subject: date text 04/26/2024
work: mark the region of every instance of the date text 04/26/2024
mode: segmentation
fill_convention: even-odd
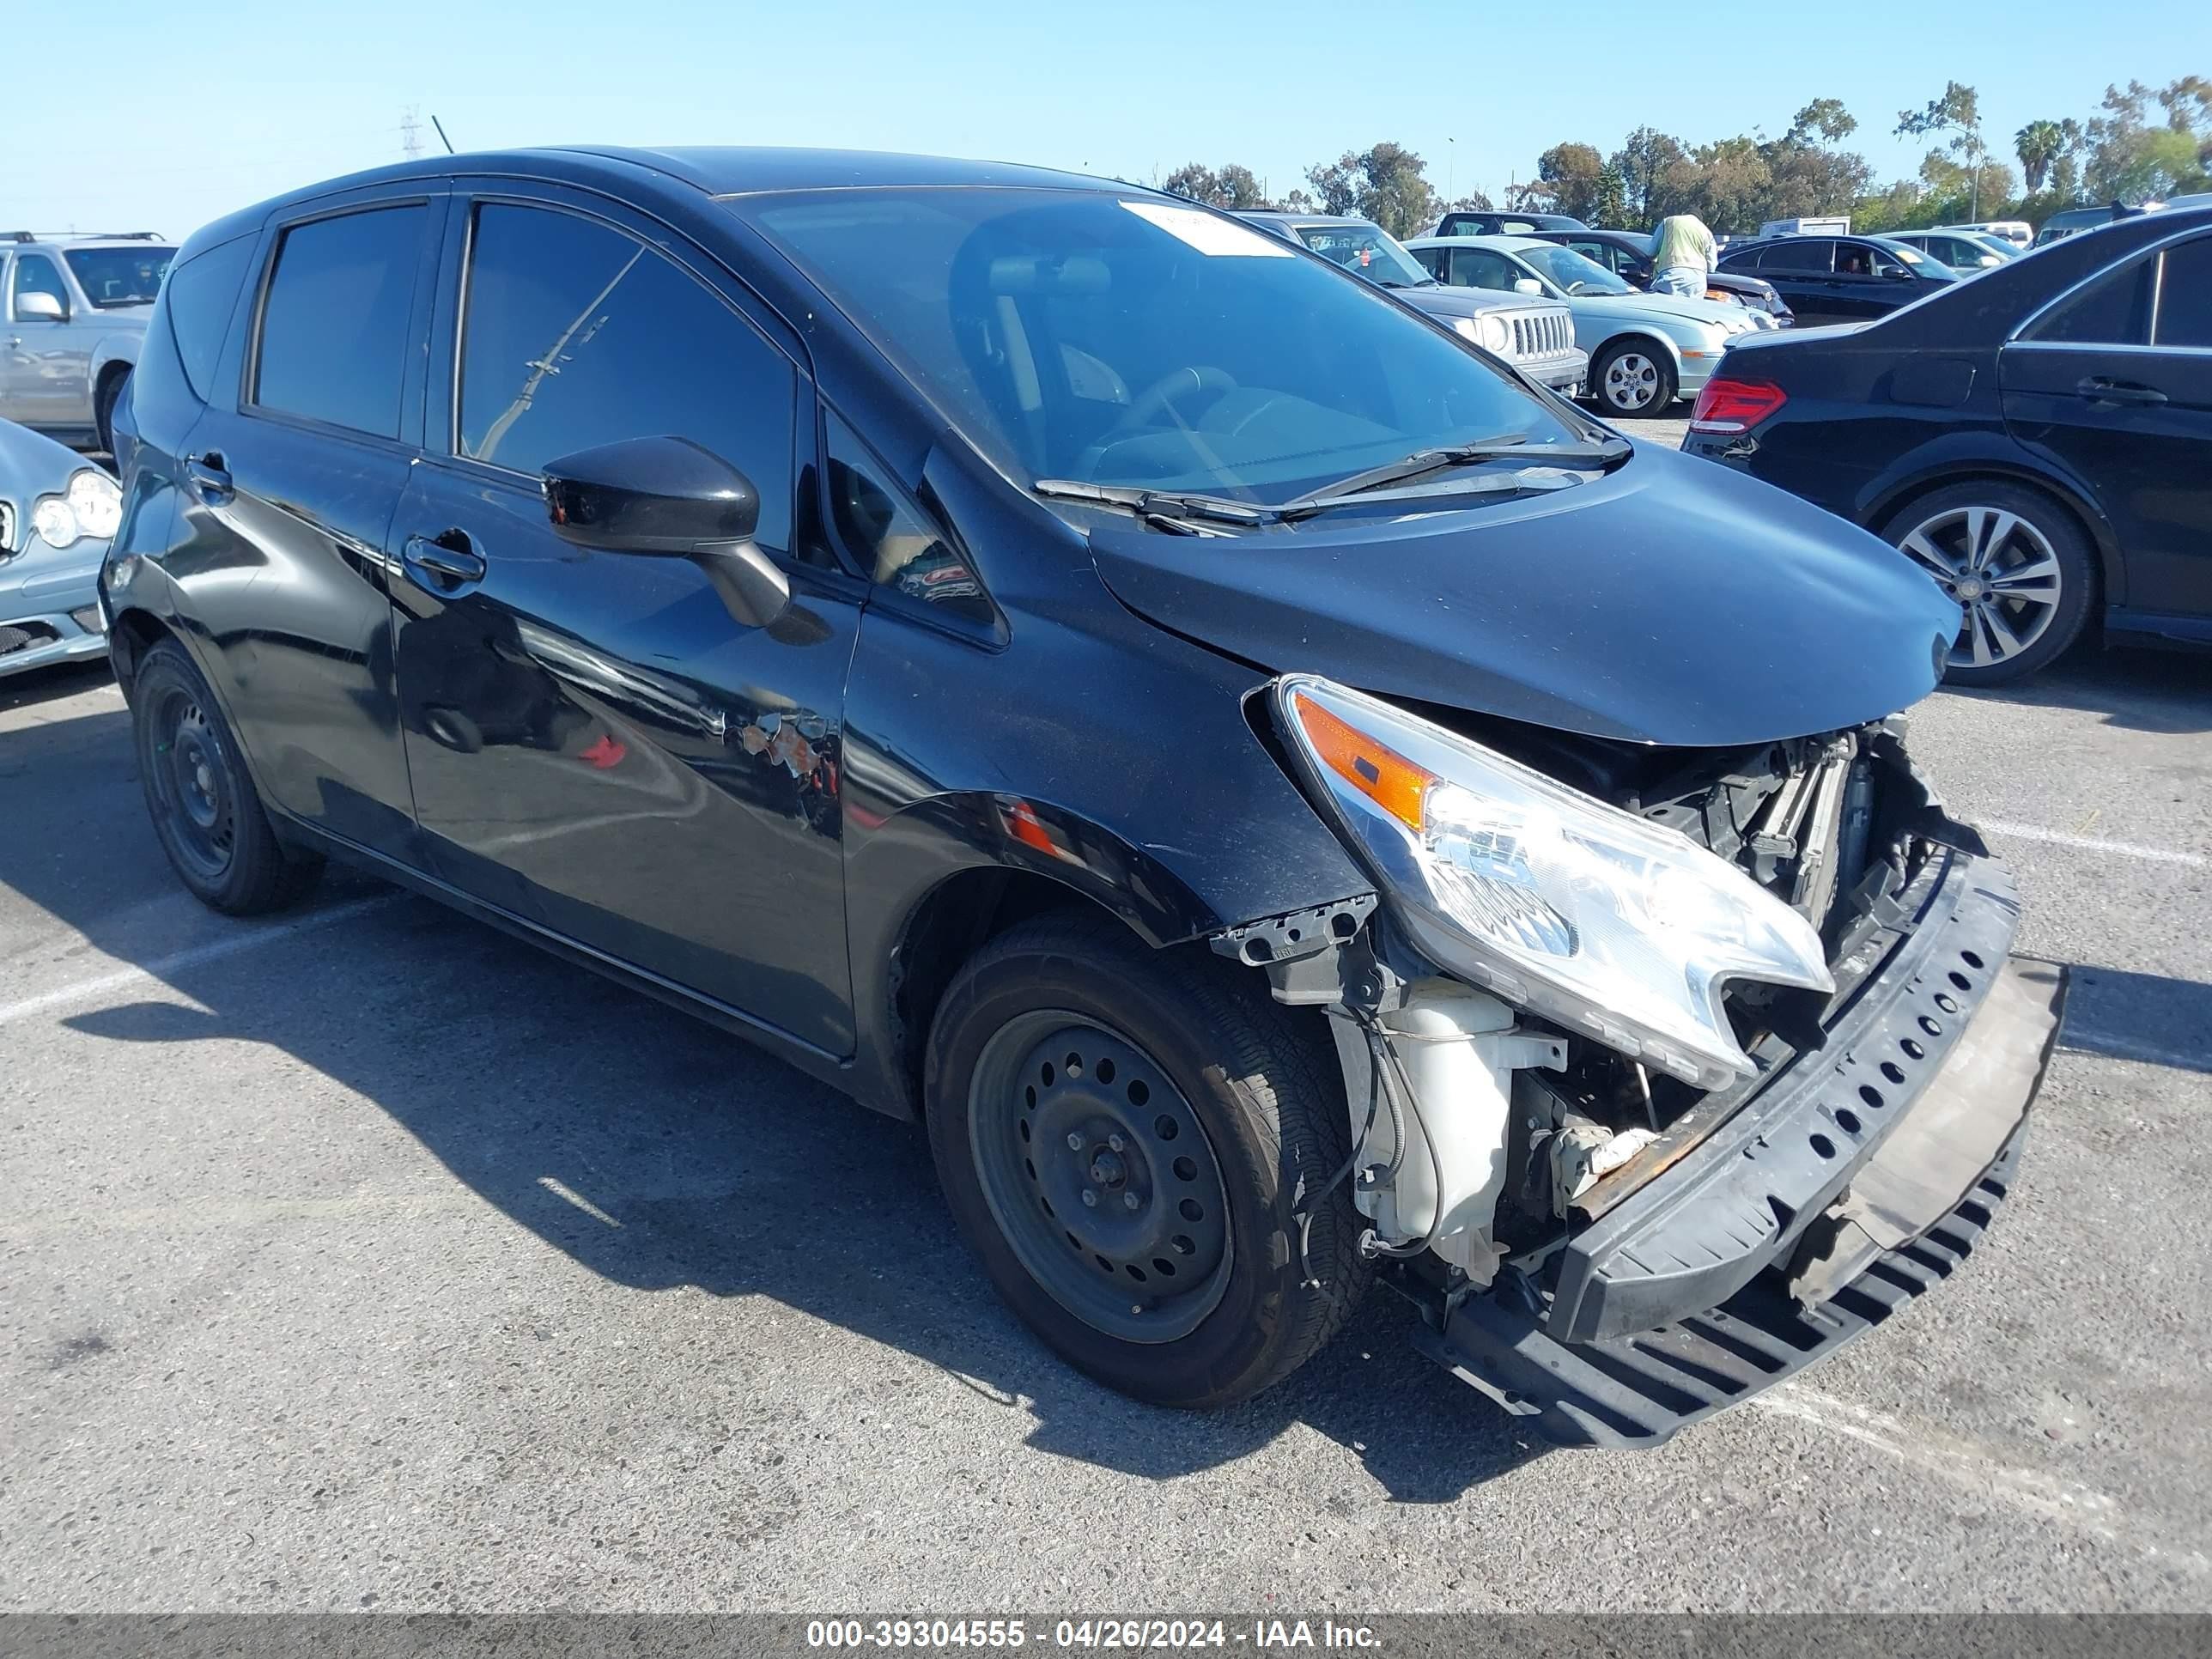
[[[1374,1631],[1362,1624],[1329,1620],[1255,1619],[1247,1623],[1216,1619],[1108,1618],[1056,1620],[1050,1632],[1049,1644],[1062,1650],[1123,1651],[1241,1647],[1259,1652],[1309,1650],[1373,1650],[1381,1644]],[[808,1647],[816,1649],[933,1650],[963,1648],[1016,1650],[1032,1641],[1029,1621],[1019,1619],[930,1619],[868,1620],[848,1618],[809,1620],[805,1634]],[[1048,1639],[1041,1628],[1035,1637],[1040,1646]]]

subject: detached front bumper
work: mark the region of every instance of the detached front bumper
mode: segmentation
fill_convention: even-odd
[[[1951,852],[1887,959],[1831,1012],[1822,1046],[1803,1051],[1759,1079],[1693,1142],[1655,1149],[1661,1168],[1631,1191],[1584,1194],[1595,1210],[1540,1280],[1508,1267],[1488,1291],[1462,1300],[1424,1342],[1431,1357],[1562,1444],[1646,1446],[1784,1379],[1878,1323],[1948,1276],[1973,1248],[2006,1194],[2058,1029],[2065,989],[2062,969],[2008,959],[2019,909],[2009,879],[1995,862]]]

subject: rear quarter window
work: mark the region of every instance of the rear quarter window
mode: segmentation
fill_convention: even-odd
[[[210,400],[215,371],[227,337],[239,292],[252,259],[256,239],[248,235],[216,247],[167,272],[163,291],[167,327],[191,392],[204,403]]]
[[[2154,343],[2162,347],[2212,349],[2212,236],[2207,234],[2171,248],[2166,252],[2155,325]]]
[[[2099,277],[2032,325],[2023,337],[2033,341],[2074,344],[2133,345],[2148,343],[2156,258],[2140,258]]]

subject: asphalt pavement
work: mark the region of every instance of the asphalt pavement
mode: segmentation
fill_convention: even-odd
[[[2212,659],[2094,649],[2022,691],[1933,696],[1915,713],[1912,744],[1960,814],[1981,822],[2020,876],[2028,908],[2020,948],[2075,968],[2075,1000],[2013,1201],[1954,1282],[1801,1380],[1644,1454],[1547,1451],[1407,1345],[1410,1314],[1379,1293],[1317,1362],[1249,1407],[1201,1417],[1137,1407],[1064,1369],[1000,1310],[945,1218],[921,1139],[704,1026],[423,902],[357,878],[334,879],[304,913],[249,924],[206,913],[177,887],[145,823],[120,695],[98,671],[0,684],[0,1608],[64,1610],[533,1608],[915,1610],[2212,1608]]]

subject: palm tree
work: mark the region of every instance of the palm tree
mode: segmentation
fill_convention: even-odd
[[[2040,191],[2053,163],[2066,147],[2066,137],[2059,123],[2040,118],[2026,125],[2015,136],[2016,150],[2022,165],[2025,179],[2030,194]]]

